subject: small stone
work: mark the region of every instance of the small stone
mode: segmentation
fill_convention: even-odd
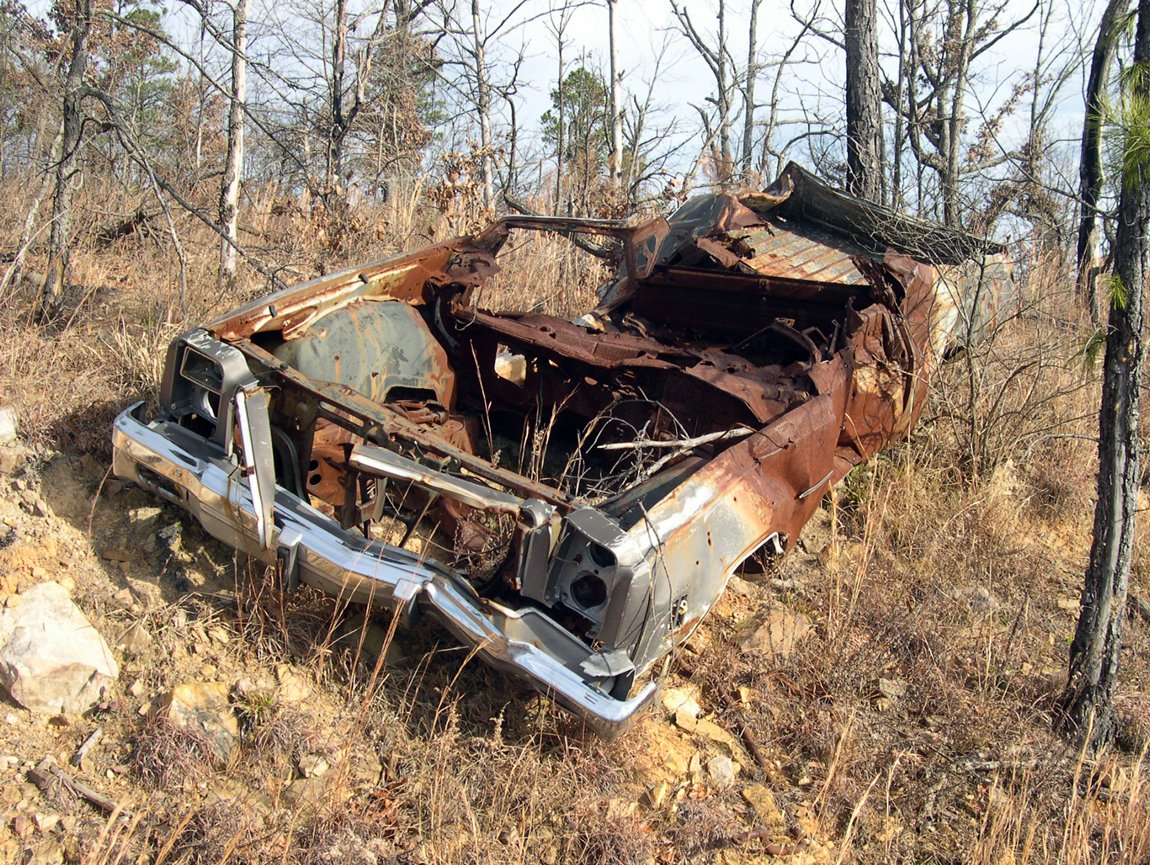
[[[200,677],[206,679],[213,679],[218,673],[218,669],[216,665],[208,663],[202,666],[200,670]]]
[[[16,715],[9,713],[6,716],[5,720],[8,725],[16,725],[19,721]]]
[[[907,693],[908,684],[905,680],[897,679],[880,678],[878,681],[878,687],[881,694],[889,700],[894,701],[899,699]]]
[[[1078,612],[1080,605],[1080,598],[1059,598],[1057,601],[1057,606],[1062,610],[1075,613]]]
[[[222,645],[227,645],[230,641],[230,637],[224,629],[219,627],[213,627],[207,631],[207,635],[216,642]]]
[[[35,829],[34,824],[31,818],[24,814],[19,814],[13,819],[12,828],[15,834],[23,840],[31,836]]]
[[[17,442],[0,443],[0,475],[13,475],[26,465],[32,456],[29,450]]]
[[[657,810],[661,809],[667,804],[671,790],[670,783],[663,781],[645,791],[643,799],[645,804],[649,807]]]
[[[139,605],[134,596],[130,588],[125,587],[116,592],[112,598],[113,602],[123,610],[134,611],[139,609]]]
[[[327,773],[330,768],[328,761],[322,755],[305,755],[299,759],[297,764],[301,773],[305,778],[320,777]]]
[[[17,436],[17,416],[15,410],[11,405],[0,406],[0,443],[14,441]]]
[[[721,790],[727,789],[735,783],[736,767],[731,758],[724,755],[718,755],[707,761],[707,773],[715,787]]]
[[[293,670],[289,665],[281,664],[276,666],[276,676],[279,683],[276,695],[283,701],[289,703],[296,703],[306,701],[312,694],[312,687],[304,678]]]
[[[811,632],[810,620],[804,614],[782,608],[777,608],[770,611],[765,620],[741,643],[746,651],[775,656],[784,660],[790,657],[796,645]]]
[[[703,713],[698,701],[698,688],[694,686],[687,686],[682,688],[672,687],[664,688],[661,697],[662,704],[668,713],[673,716],[682,711],[696,719]]]
[[[193,730],[206,736],[220,760],[225,763],[230,757],[239,737],[238,721],[228,702],[228,687],[223,683],[206,683],[192,682],[177,685],[159,699],[156,711],[156,716],[164,718],[177,727]]]
[[[726,729],[707,719],[699,719],[694,730],[695,733],[724,746],[729,754],[733,755],[739,752],[739,746],[732,735]]]
[[[33,818],[36,828],[42,833],[46,834],[54,829],[60,822],[60,817],[57,815],[36,813]]]
[[[126,550],[121,548],[111,547],[103,550],[102,557],[106,560],[113,562],[127,562],[131,561],[131,554]]]
[[[785,821],[772,790],[760,784],[754,784],[742,790],[741,795],[754,811],[759,823],[768,828],[780,828],[784,826]]]
[[[327,790],[328,783],[324,778],[317,776],[298,779],[286,787],[280,796],[286,806],[293,810],[315,807],[321,803]]]
[[[688,732],[694,732],[697,727],[699,722],[697,716],[693,714],[689,711],[681,708],[675,714],[675,725],[680,728]]]
[[[155,533],[158,529],[158,523],[163,511],[158,507],[151,506],[135,508],[128,512],[129,522],[137,536],[145,535],[149,536],[144,541],[146,545],[150,540],[150,546],[155,547]]]
[[[146,687],[142,679],[136,679],[129,688],[128,691],[130,695],[137,698],[141,697],[145,693]]]
[[[132,653],[139,654],[143,652],[152,645],[153,639],[145,626],[140,621],[136,621],[126,630],[119,643],[120,647]]]
[[[32,711],[49,714],[85,712],[102,700],[105,692],[119,675],[119,668],[103,638],[73,602],[64,588],[55,583],[42,583],[22,593],[19,605],[0,610],[0,681],[16,701]]]

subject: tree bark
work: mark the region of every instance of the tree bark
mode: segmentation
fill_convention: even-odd
[[[83,120],[81,109],[83,82],[88,60],[88,39],[92,24],[91,0],[76,0],[71,11],[70,34],[71,50],[63,100],[61,145],[59,158],[56,164],[51,230],[45,280],[42,287],[36,318],[43,323],[54,319],[59,310],[68,269],[73,195],[78,182],[79,170],[78,159],[83,129]]]
[[[719,180],[722,184],[729,182],[732,172],[732,158],[730,136],[730,110],[731,96],[728,78],[728,62],[729,54],[727,45],[726,10],[725,0],[719,0],[717,18],[718,25],[717,64],[717,81],[719,118],[720,160]]]
[[[847,188],[854,194],[872,201],[881,201],[882,148],[881,99],[875,0],[847,0],[845,8],[847,165]]]
[[[1140,474],[1138,423],[1143,355],[1143,295],[1146,285],[1147,256],[1150,251],[1150,161],[1143,156],[1139,164],[1126,164],[1121,190],[1115,254],[1117,286],[1111,291],[1099,427],[1099,465],[1093,541],[1081,599],[1081,612],[1071,649],[1068,684],[1060,699],[1059,725],[1082,738],[1095,748],[1111,740],[1116,726],[1113,699],[1116,688],[1129,577],[1135,533]],[[1134,52],[1135,67],[1150,68],[1150,0],[1140,0]],[[1130,98],[1143,102],[1150,99],[1150,75],[1132,75]],[[1129,111],[1123,122],[1135,121],[1141,112]]]
[[[608,10],[609,42],[609,61],[611,82],[610,93],[611,127],[612,151],[609,166],[610,183],[617,188],[620,184],[622,173],[623,149],[623,121],[620,91],[620,73],[618,66],[616,35],[616,10],[617,0],[607,0]]]
[[[491,92],[485,54],[486,42],[483,31],[479,0],[473,0],[471,5],[476,79],[476,107],[479,117],[481,141],[480,163],[484,206],[489,210],[493,209],[495,201],[493,167],[493,146],[491,120]]]
[[[1093,51],[1085,98],[1085,113],[1081,136],[1079,182],[1080,214],[1076,247],[1077,285],[1080,298],[1088,304],[1092,318],[1097,316],[1097,281],[1099,268],[1100,227],[1097,212],[1103,184],[1103,158],[1102,135],[1103,115],[1120,20],[1128,9],[1130,0],[1108,0],[1099,25],[1099,30]]]
[[[753,156],[755,117],[755,87],[758,74],[757,55],[757,23],[760,0],[751,0],[749,19],[749,29],[747,59],[742,93],[744,110],[742,143],[741,168],[744,182],[749,182],[753,163]]]
[[[232,77],[231,98],[228,117],[227,149],[225,171],[221,190],[220,209],[220,223],[226,235],[221,240],[218,284],[222,287],[234,287],[236,275],[236,258],[235,245],[237,238],[239,195],[244,162],[244,110],[246,103],[246,71],[247,17],[250,0],[235,0],[233,11]]]

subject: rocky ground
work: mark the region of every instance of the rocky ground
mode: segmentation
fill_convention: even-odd
[[[1039,716],[1061,676],[1063,641],[1074,620],[1073,562],[1052,572],[1053,556],[1033,566],[1049,583],[1044,618],[1020,614],[1007,589],[956,582],[925,598],[941,618],[907,618],[912,602],[896,579],[871,606],[859,602],[863,571],[885,568],[865,542],[838,543],[828,510],[822,510],[780,572],[740,576],[674,664],[655,712],[616,744],[601,743],[548,703],[468,660],[431,627],[393,637],[387,620],[374,620],[306,590],[287,598],[275,590],[272,577],[208,538],[179,512],[114,479],[100,457],[29,449],[16,440],[0,446],[0,643],[21,615],[50,619],[39,669],[11,661],[11,645],[0,650],[0,675],[9,689],[0,712],[0,861],[27,863],[90,862],[696,862],[977,861],[983,850],[1007,849],[987,833],[1075,816],[1062,797],[1027,793],[1083,770],[1074,752],[1051,737]],[[1103,772],[1109,802],[1146,817],[1138,761],[1127,758]],[[938,636],[949,627],[962,649],[942,660]]]

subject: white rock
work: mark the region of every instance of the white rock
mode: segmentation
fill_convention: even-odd
[[[662,689],[661,700],[668,714],[675,715],[682,710],[693,719],[697,719],[703,713],[699,701],[699,692],[697,686],[689,685],[683,687],[666,687]]]
[[[84,712],[100,701],[105,691],[118,676],[119,668],[106,642],[72,601],[65,588],[55,583],[42,583],[22,593],[19,603],[0,612],[0,682],[17,702],[33,712],[51,714]]]
[[[17,417],[14,409],[10,406],[0,407],[0,442],[7,442],[15,439],[17,432]]]
[[[320,777],[327,773],[330,768],[330,764],[323,756],[311,754],[301,757],[298,761],[298,766],[301,773],[305,778],[316,777]]]
[[[736,769],[732,759],[724,755],[718,755],[707,761],[707,772],[713,784],[719,789],[727,789],[735,783]]]

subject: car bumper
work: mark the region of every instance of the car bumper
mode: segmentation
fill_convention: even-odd
[[[658,685],[646,683],[635,697],[621,701],[605,693],[581,669],[595,667],[596,653],[541,612],[532,608],[513,610],[478,596],[464,580],[446,568],[404,550],[340,529],[339,525],[284,488],[276,486],[273,541],[267,550],[260,545],[255,507],[240,468],[225,457],[216,446],[179,425],[161,420],[145,423],[139,402],[118,415],[113,432],[114,470],[117,477],[131,481],[190,512],[217,539],[270,564],[282,561],[288,582],[304,582],[348,602],[388,607],[407,617],[425,610],[487,664],[522,678],[583,719],[598,734],[611,739],[623,732],[652,700]]]

